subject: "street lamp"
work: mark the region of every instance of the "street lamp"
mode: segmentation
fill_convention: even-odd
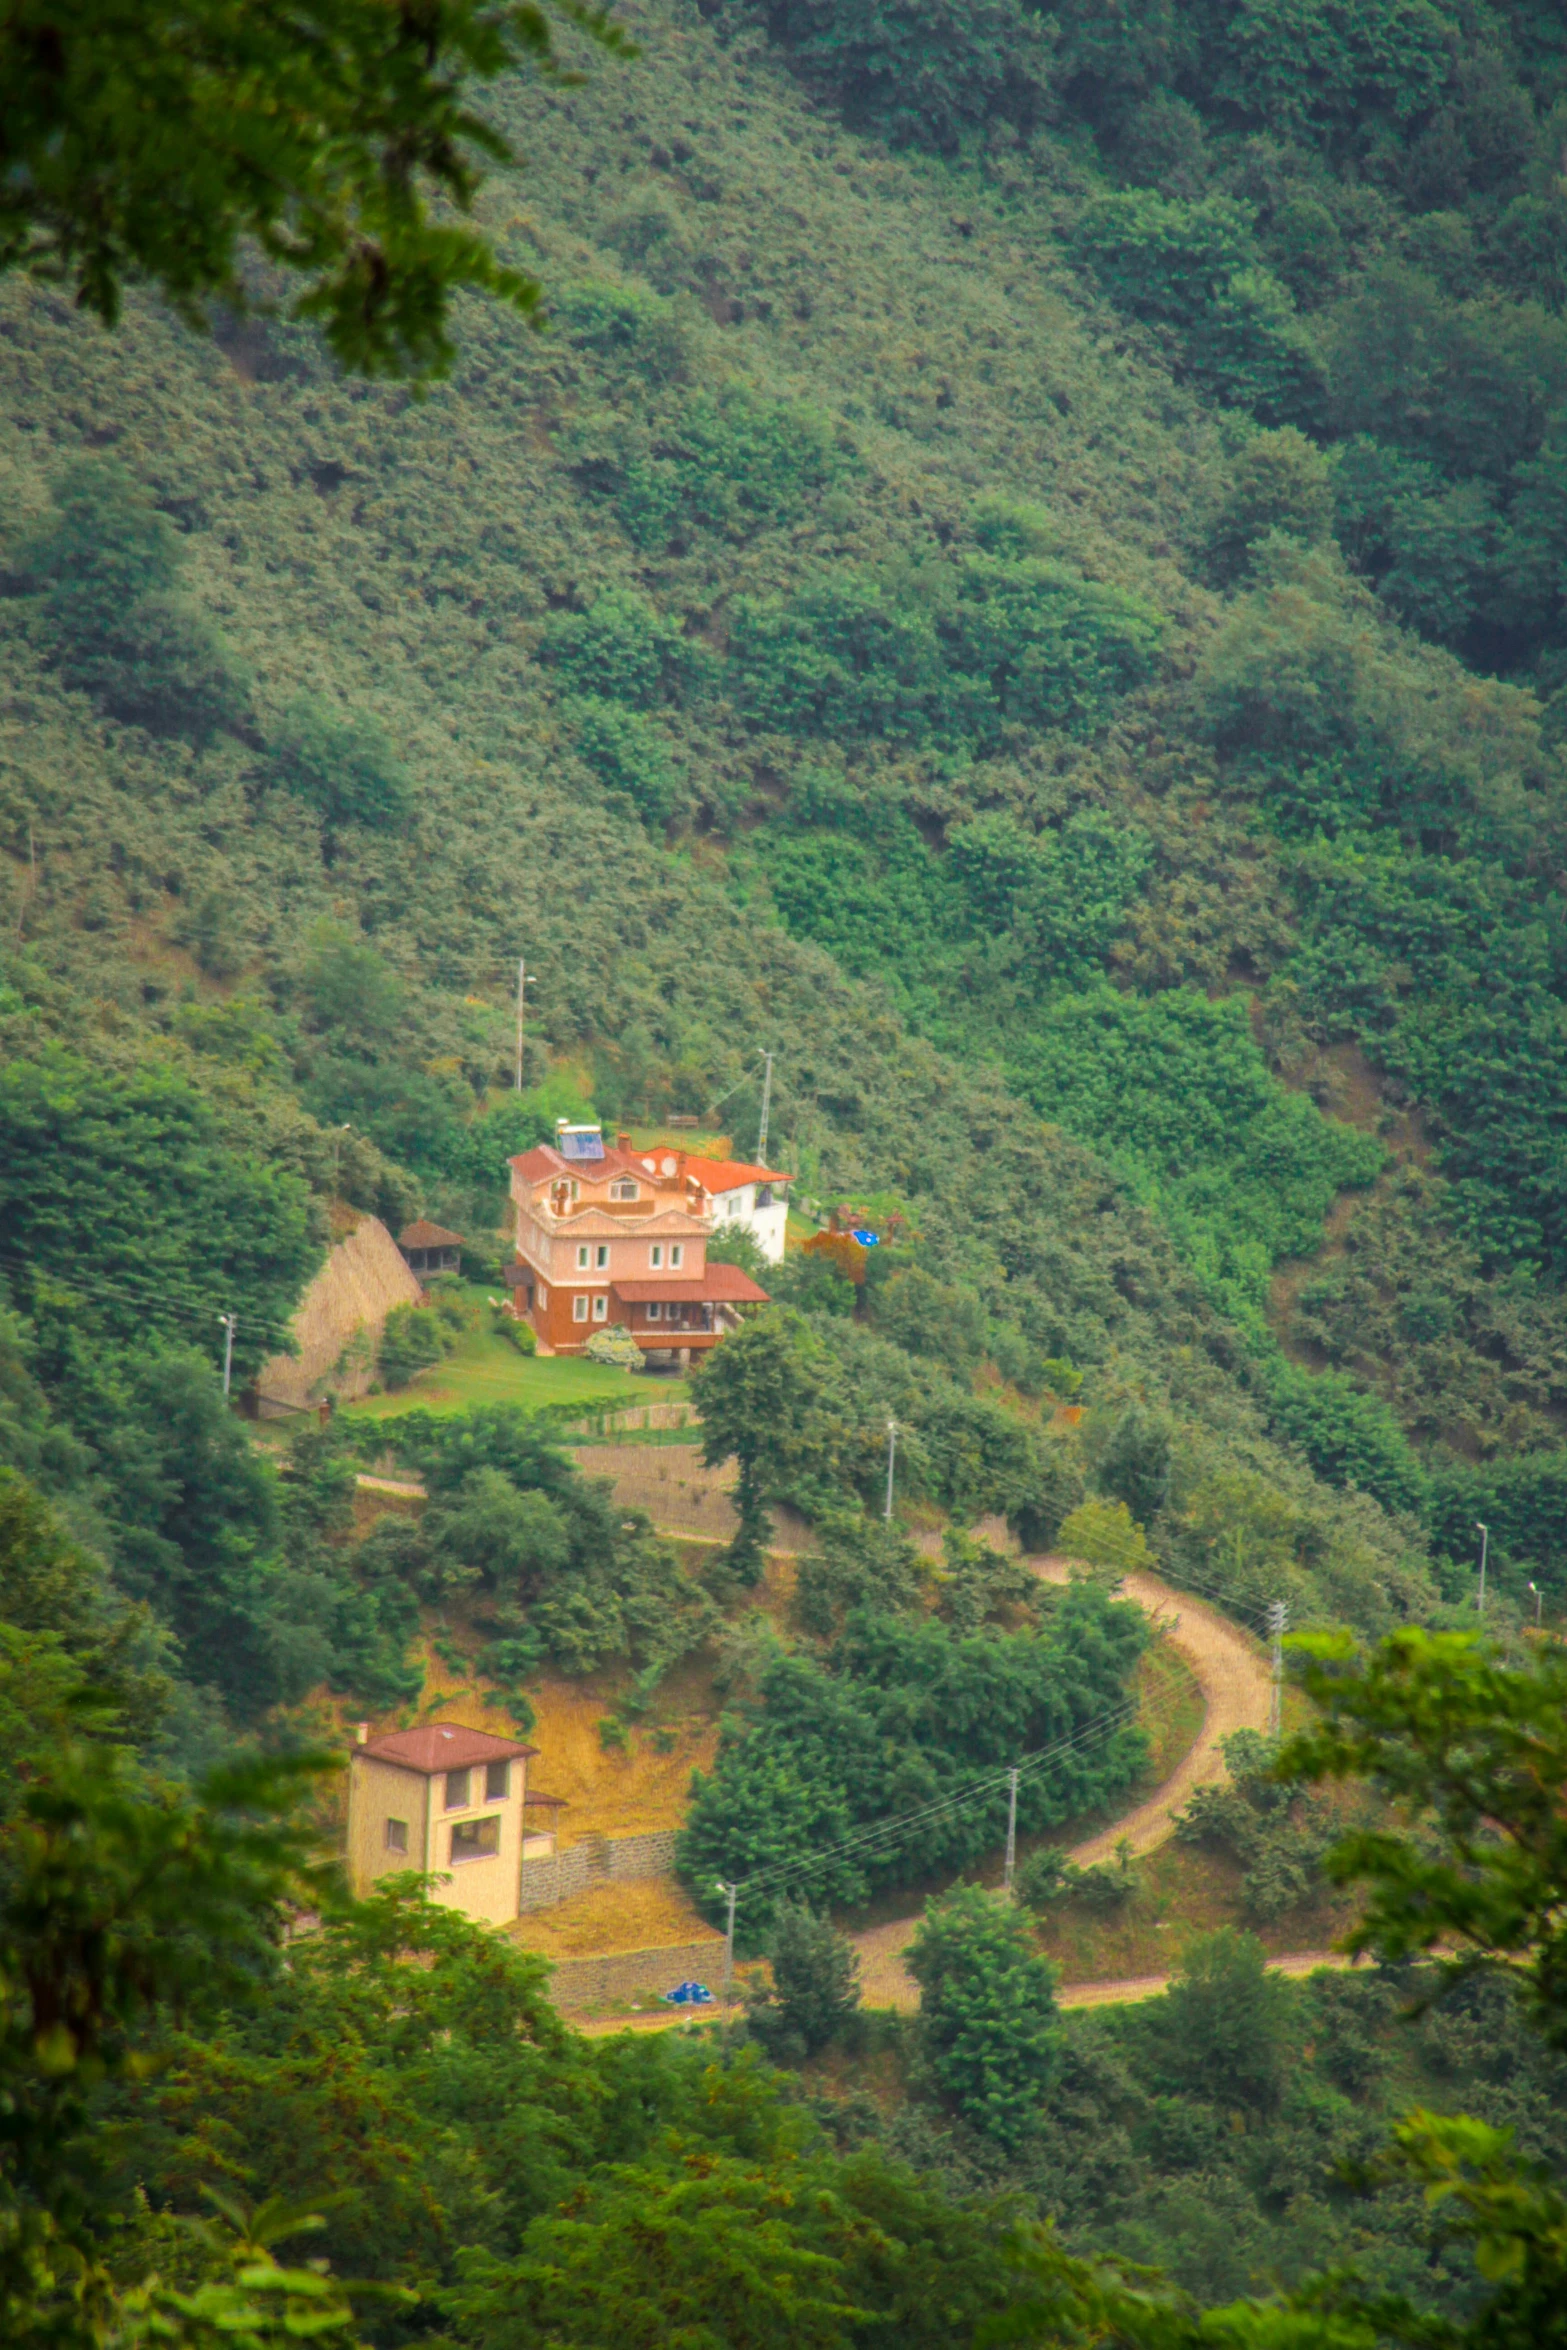
[[[1539,1587],[1531,1580],[1528,1585],[1529,1591],[1534,1595],[1536,1603],[1536,1629],[1538,1634],[1541,1629],[1541,1617],[1543,1597]]]

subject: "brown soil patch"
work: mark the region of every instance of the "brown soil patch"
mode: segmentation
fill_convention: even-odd
[[[723,1938],[699,1913],[673,1878],[657,1878],[595,1887],[551,1908],[524,1914],[512,1930],[512,1937],[522,1946],[556,1959],[606,1955],[710,1940],[720,1948]]]

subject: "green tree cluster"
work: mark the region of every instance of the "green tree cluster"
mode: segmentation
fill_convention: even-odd
[[[1126,1683],[1147,1636],[1140,1614],[1090,1585],[1069,1589],[1037,1630],[964,1636],[933,1620],[856,1611],[822,1660],[803,1652],[785,1653],[763,1670],[756,1705],[726,1728],[712,1773],[697,1775],[680,1849],[680,1871],[704,1904],[713,1906],[715,1880],[741,1884],[743,1931],[759,1935],[775,1909],[784,1883],[802,1885],[816,1902],[841,1904],[976,1858],[996,1845],[1005,1820],[1007,1767],[1027,1754],[1040,1757],[1022,1781],[1018,1818],[1025,1831],[1045,1829],[1134,1783],[1146,1755],[1143,1733],[1119,1715]],[[916,1815],[906,1836],[895,1833],[904,1814]]]

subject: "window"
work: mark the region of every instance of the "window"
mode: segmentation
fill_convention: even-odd
[[[451,1830],[450,1857],[452,1864],[497,1855],[499,1848],[501,1823],[497,1815],[456,1823]]]
[[[595,1297],[592,1302],[593,1306],[592,1317],[595,1322],[602,1322],[606,1320],[608,1303],[607,1297],[601,1294]]]
[[[666,1155],[661,1162],[662,1172],[667,1177],[673,1176],[677,1171],[677,1163],[674,1157]]]
[[[509,1763],[503,1760],[489,1763],[486,1767],[485,1798],[487,1802],[505,1801],[509,1785]]]
[[[404,1854],[408,1852],[408,1823],[402,1820],[387,1818],[385,1825],[385,1847],[388,1851]]]
[[[653,1244],[650,1249],[649,1258],[651,1269],[661,1269],[664,1261],[664,1252],[662,1244]]]
[[[755,1204],[758,1209],[767,1208],[774,1204],[773,1191],[771,1184],[757,1185],[755,1196]]]
[[[579,1244],[576,1251],[576,1262],[578,1269],[587,1270],[590,1264],[590,1250],[588,1244]]]
[[[576,1295],[573,1300],[573,1321],[579,1323],[585,1323],[588,1318],[588,1298],[584,1295]]]
[[[657,1301],[648,1303],[647,1310],[647,1318],[649,1322],[657,1322],[662,1319],[663,1311],[662,1303]]]
[[[465,1769],[448,1772],[445,1776],[445,1794],[444,1809],[448,1810],[465,1808],[470,1800],[470,1770]]]
[[[598,1245],[595,1250],[595,1268],[602,1270],[608,1268],[610,1259],[610,1251],[608,1243]]]
[[[679,1269],[683,1263],[683,1244],[671,1244],[669,1255],[671,1269]]]
[[[639,1195],[639,1187],[635,1181],[623,1180],[610,1185],[610,1199],[626,1201],[636,1200]]]

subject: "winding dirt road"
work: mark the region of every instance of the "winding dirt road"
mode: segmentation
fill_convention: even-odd
[[[1171,1643],[1191,1666],[1203,1694],[1205,1713],[1199,1736],[1168,1779],[1149,1797],[1109,1827],[1072,1849],[1071,1858],[1083,1867],[1108,1858],[1125,1838],[1137,1856],[1157,1848],[1173,1833],[1173,1818],[1197,1787],[1227,1778],[1220,1742],[1235,1730],[1267,1728],[1271,1693],[1268,1667],[1261,1647],[1213,1607],[1147,1572],[1126,1576],[1121,1589],[1167,1630]],[[918,2005],[918,1990],[902,1958],[919,1922],[917,1914],[874,1927],[852,1938],[861,1958],[862,1991],[865,2006],[911,2010]],[[1063,2005],[1082,2005],[1152,1996],[1165,1987],[1164,1978],[1064,1987],[1060,1997]],[[1026,1562],[1044,1579],[1065,1584],[1070,1570],[1066,1559],[1047,1557]],[[1305,1955],[1294,1971],[1333,1961]]]

